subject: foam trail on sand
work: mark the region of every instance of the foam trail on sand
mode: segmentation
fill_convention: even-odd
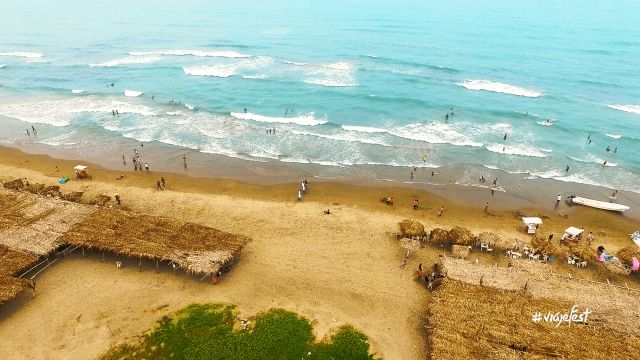
[[[300,125],[313,126],[320,125],[328,122],[325,120],[320,120],[315,118],[313,112],[306,115],[293,117],[272,117],[251,113],[249,112],[245,113],[233,112],[229,114],[238,119],[245,120],[249,120],[261,122],[272,123],[291,123]]]
[[[0,52],[0,56],[12,57],[31,58],[42,58],[44,55],[40,53],[32,52],[25,52],[20,51],[16,52]]]
[[[640,115],[640,105],[608,105],[609,108],[617,110],[634,114]]]
[[[493,92],[502,93],[526,97],[539,97],[545,95],[541,93],[536,91],[516,86],[498,82],[493,82],[486,80],[467,80],[456,84],[470,90],[483,90]]]
[[[158,56],[133,57],[128,57],[112,60],[100,63],[93,63],[88,65],[91,67],[113,67],[123,65],[127,65],[144,64],[157,62],[163,59]]]
[[[143,94],[144,93],[139,91],[133,90],[125,90],[124,93],[125,96],[130,97],[137,97]]]
[[[371,127],[360,126],[356,126],[342,125],[342,129],[348,131],[352,131],[370,133],[383,133],[387,132],[387,130],[379,128]]]
[[[207,57],[213,57],[236,58],[247,58],[251,55],[242,54],[234,51],[224,50],[161,50],[159,51],[130,51],[128,55],[137,56],[147,56],[151,55],[156,56],[184,56]]]

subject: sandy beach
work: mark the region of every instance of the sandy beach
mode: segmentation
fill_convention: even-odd
[[[259,185],[228,179],[197,177],[175,173],[116,171],[85,163],[93,176],[92,180],[72,181],[62,186],[65,191],[78,190],[90,195],[120,193],[123,207],[132,212],[171,217],[250,237],[238,263],[217,286],[184,276],[175,276],[167,269],[156,273],[150,263],[140,272],[134,262],[125,263],[124,269],[116,270],[113,257],[102,258],[95,254],[84,257],[77,253],[57,263],[37,277],[37,294],[27,292],[14,301],[0,307],[0,344],[4,358],[37,359],[88,359],[96,357],[118,343],[134,339],[163,316],[192,303],[223,301],[237,304],[244,316],[278,306],[310,318],[320,339],[341,324],[352,324],[369,336],[372,350],[386,359],[424,359],[428,352],[424,326],[429,296],[423,285],[416,282],[413,275],[418,263],[430,264],[445,250],[427,246],[412,256],[404,269],[399,266],[405,255],[395,239],[399,221],[409,217],[418,219],[429,228],[463,225],[474,232],[493,231],[501,237],[506,248],[517,239],[527,241],[520,215],[536,215],[545,219],[541,234],[554,233],[558,239],[567,226],[583,226],[598,236],[594,246],[604,244],[610,254],[630,244],[627,234],[639,228],[640,224],[631,218],[587,208],[561,206],[558,210],[521,207],[492,207],[486,216],[479,201],[462,202],[444,198],[424,190],[408,187],[355,186],[350,184],[312,180],[309,191],[302,202],[296,202],[297,183]],[[31,182],[55,184],[58,177],[71,176],[76,161],[55,159],[41,155],[28,155],[12,148],[0,148],[0,181],[26,177]],[[580,270],[555,263],[554,271],[599,281],[628,282],[629,286],[638,287],[637,274],[628,279],[589,269]],[[480,255],[471,255],[485,265],[506,264],[504,257]],[[394,207],[383,204],[379,199],[392,195],[397,200]],[[413,198],[419,198],[423,208],[415,212],[410,208]],[[161,176],[167,180],[166,190],[154,190]],[[441,204],[447,209],[443,217],[437,216]],[[322,214],[325,209],[331,209],[331,215]]]

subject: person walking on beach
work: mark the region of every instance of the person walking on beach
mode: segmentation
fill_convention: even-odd
[[[615,200],[617,197],[617,195],[618,191],[616,190],[615,189],[611,196],[611,198]]]
[[[166,184],[164,177],[161,177],[161,181],[163,189],[165,186],[165,182]]]
[[[37,132],[34,126],[33,125],[31,126],[33,134],[36,135],[37,135]]]
[[[187,161],[186,154],[183,154],[183,158],[184,168],[187,169]]]
[[[115,200],[117,205],[121,205],[121,199],[118,193],[117,192],[114,196]]]
[[[275,135],[276,133],[276,128],[274,127],[273,126],[272,133],[273,134]]]
[[[562,198],[560,194],[557,195],[557,196],[555,208],[557,209],[558,208]]]
[[[484,208],[484,214],[488,214],[489,204],[490,203],[486,202]]]
[[[26,132],[29,137],[30,135],[30,133],[28,129],[26,129]]]
[[[297,194],[297,199],[298,201],[302,201],[302,192],[299,190]]]
[[[123,163],[126,167],[126,165],[125,154],[124,156],[124,154],[122,155]]]
[[[442,217],[445,211],[444,205],[443,207],[442,205],[439,211],[438,216],[438,217]]]
[[[497,178],[495,178],[492,183],[492,186],[495,186],[493,187],[497,186]]]
[[[161,182],[158,180],[156,184],[157,185],[156,190],[162,190],[161,186]]]
[[[149,167],[148,163],[143,164],[145,165],[145,169],[148,174],[149,172]]]
[[[570,168],[569,165],[567,165],[565,171],[567,173],[568,173]]]
[[[413,202],[413,210],[418,210],[419,208],[419,201],[418,199],[414,199]]]

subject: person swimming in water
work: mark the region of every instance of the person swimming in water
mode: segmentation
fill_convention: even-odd
[[[244,109],[244,113],[247,113],[247,109],[246,106]]]
[[[607,145],[606,151],[609,152],[611,150],[609,145],[608,147]]]
[[[503,138],[504,142],[505,140],[506,142],[508,135],[505,131]]]
[[[568,173],[570,168],[569,165],[567,165],[565,171],[567,173]]]

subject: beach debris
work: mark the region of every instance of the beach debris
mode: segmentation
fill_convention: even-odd
[[[84,192],[75,191],[77,192],[70,192],[62,194],[62,199],[68,201],[75,202],[79,203],[82,197],[83,193]]]
[[[405,219],[399,223],[400,229],[403,236],[411,238],[416,237],[423,237],[426,233],[423,225],[419,222],[415,220],[409,219]]]
[[[111,197],[106,195],[100,194],[98,195],[89,201],[89,205],[93,205],[104,206],[111,201]]]

